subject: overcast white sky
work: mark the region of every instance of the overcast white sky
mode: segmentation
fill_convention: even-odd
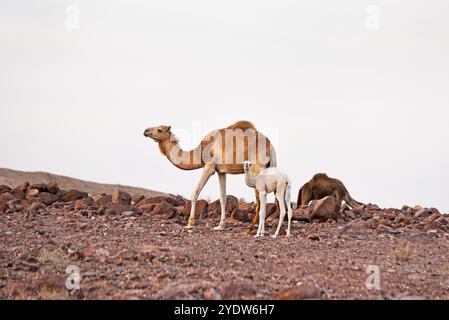
[[[199,143],[201,134],[243,119],[249,120],[273,140],[278,156],[279,167],[289,174],[295,186],[292,197],[295,202],[298,188],[317,172],[324,172],[343,181],[355,199],[388,207],[400,207],[404,204],[434,206],[445,212],[449,211],[448,139],[449,93],[449,2],[445,0],[334,1],[238,0],[219,1],[207,0],[122,1],[52,0],[33,1],[1,0],[0,5],[0,167],[31,171],[46,171],[95,181],[133,185],[190,196],[202,171],[182,171],[174,167],[159,152],[157,145],[141,135],[146,127],[169,124],[181,138],[181,145],[188,150]],[[251,200],[254,193],[244,185],[243,175],[228,178],[228,193]],[[213,176],[201,196],[218,199],[218,178]],[[72,30],[76,24],[76,8],[79,9],[79,30]]]

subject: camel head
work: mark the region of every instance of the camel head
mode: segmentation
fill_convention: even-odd
[[[144,136],[152,139],[157,142],[165,141],[166,140],[170,139],[171,131],[171,126],[160,125],[162,126],[152,127],[151,127],[145,130],[144,132]]]
[[[249,161],[244,161],[243,163],[244,171],[245,173],[250,172],[251,172],[252,163]]]

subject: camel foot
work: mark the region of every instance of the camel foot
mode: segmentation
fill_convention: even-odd
[[[287,239],[289,237],[291,237],[291,235],[292,234],[288,233],[286,235]]]
[[[274,238],[277,238],[277,234],[275,234],[270,237]]]
[[[220,224],[212,229],[215,231],[223,231],[225,229],[223,224]]]
[[[192,229],[196,222],[194,218],[189,218],[188,223],[185,227],[187,229]]]

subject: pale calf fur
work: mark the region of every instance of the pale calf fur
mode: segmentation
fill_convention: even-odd
[[[260,202],[259,226],[255,237],[263,236],[265,231],[265,222],[267,198],[267,194],[274,192],[277,200],[278,200],[280,209],[280,214],[278,226],[275,233],[272,237],[276,238],[279,233],[280,229],[286,213],[286,208],[287,206],[288,218],[288,226],[286,232],[287,238],[291,235],[290,231],[291,227],[292,209],[290,198],[291,190],[291,182],[288,176],[277,168],[275,167],[265,169],[261,171],[255,176],[251,171],[252,166],[250,161],[245,161],[244,163],[245,181],[248,186],[255,189],[259,192]]]

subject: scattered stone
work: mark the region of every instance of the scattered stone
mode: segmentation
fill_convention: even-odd
[[[54,194],[46,192],[40,192],[37,197],[38,200],[44,204],[48,206],[53,204],[54,203],[59,200],[58,196]]]
[[[205,200],[201,199],[196,201],[195,214],[195,218],[206,218],[208,210],[208,202]],[[184,217],[188,217],[190,216],[191,206],[191,201],[187,201],[184,207],[183,213]]]
[[[313,285],[300,285],[288,289],[284,291],[277,295],[275,299],[282,300],[318,300],[323,298],[324,292],[319,288]]]
[[[30,189],[29,188],[27,192],[26,193],[26,199],[29,200],[30,200],[37,197],[39,194],[39,190],[34,188]]]
[[[28,209],[28,211],[32,212],[41,210],[45,210],[46,208],[44,204],[40,202],[36,202],[32,203]]]
[[[176,210],[174,206],[164,200],[155,206],[156,207],[152,210],[152,214],[157,215],[172,216],[175,211],[176,213]]]
[[[414,216],[417,218],[424,218],[429,216],[433,213],[430,210],[426,209],[421,209],[417,211]]]
[[[144,196],[140,194],[137,194],[133,196],[132,199],[132,203],[137,204],[144,199],[145,199],[145,196]]]
[[[320,239],[318,235],[308,235],[308,239],[314,241],[319,241]]]
[[[239,208],[235,208],[232,212],[230,217],[238,221],[243,222],[250,222],[251,219],[249,214],[245,211],[240,210]]]
[[[114,190],[112,194],[112,203],[119,204],[124,204],[128,205],[131,204],[132,198],[129,194],[123,191],[119,190]]]
[[[79,199],[87,198],[88,196],[88,194],[87,193],[72,189],[65,194],[65,195],[60,198],[61,201],[66,202],[71,202],[75,201]]]
[[[324,198],[319,200],[314,200],[310,205],[310,209],[311,213],[309,217],[310,220],[317,219],[324,222],[329,219],[333,219],[337,221],[340,207],[340,203],[336,199],[336,198],[332,196],[328,196]]]

